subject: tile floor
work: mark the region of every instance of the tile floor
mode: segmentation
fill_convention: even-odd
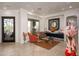
[[[65,42],[61,41],[60,43],[49,50],[46,49],[36,45],[32,43],[29,43],[29,42],[25,44],[11,43],[4,43],[0,44],[0,56],[64,56],[64,51],[66,46]]]

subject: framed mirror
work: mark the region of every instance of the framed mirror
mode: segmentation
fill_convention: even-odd
[[[54,18],[56,19],[50,19],[48,22],[48,29],[52,32],[53,32],[58,30],[60,25],[59,23],[59,21],[60,23],[59,18]]]

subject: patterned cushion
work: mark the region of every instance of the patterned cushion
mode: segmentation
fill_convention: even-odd
[[[45,33],[44,32],[40,32],[39,37],[41,39],[47,37]]]
[[[30,41],[31,42],[36,42],[37,40],[37,36],[30,33],[28,33]]]

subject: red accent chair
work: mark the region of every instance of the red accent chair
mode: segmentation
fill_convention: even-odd
[[[33,33],[28,33],[29,37],[29,41],[32,42],[37,42],[38,39],[37,36],[32,34]]]

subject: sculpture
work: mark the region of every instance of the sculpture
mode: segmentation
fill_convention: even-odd
[[[65,30],[62,30],[62,32],[66,35],[66,39],[67,43],[66,41],[67,46],[65,51],[65,55],[68,56],[76,56],[76,41],[75,36],[77,33],[77,29],[75,25],[74,26],[73,22],[69,22],[68,26],[66,26]]]

